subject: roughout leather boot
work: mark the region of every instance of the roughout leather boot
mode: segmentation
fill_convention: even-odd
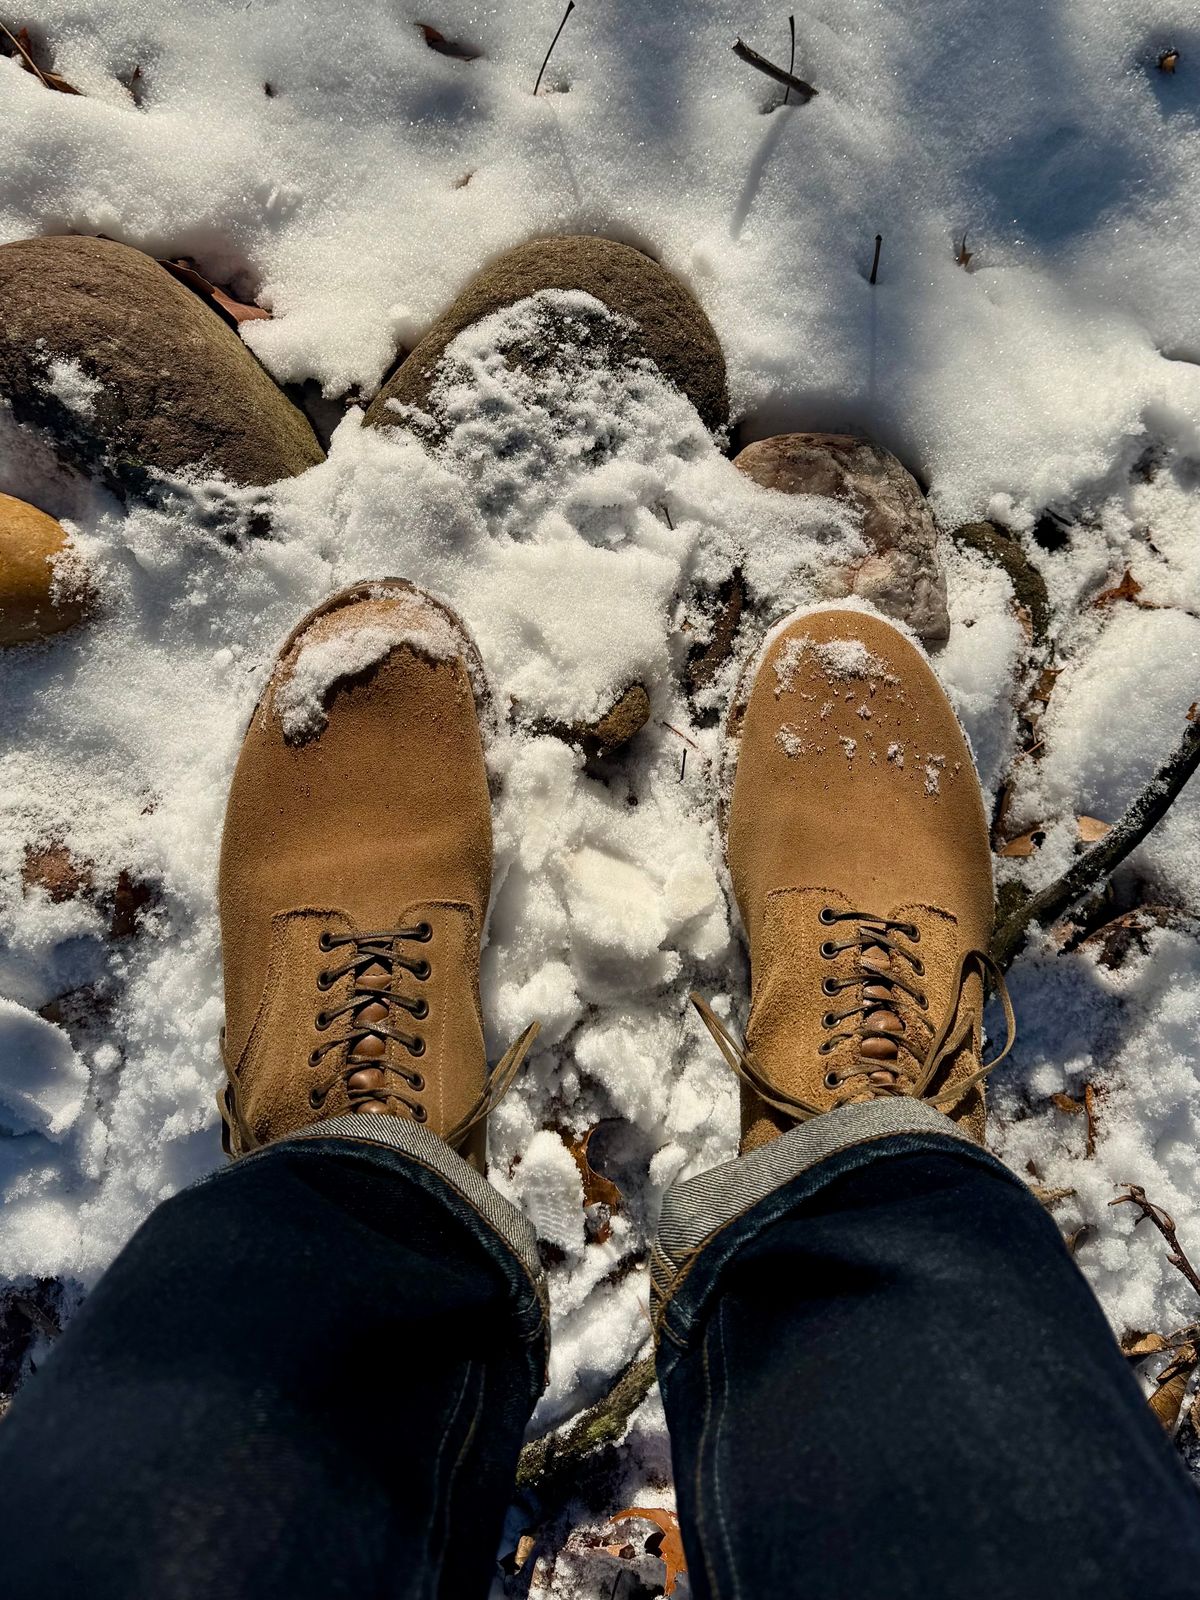
[[[742,1150],[754,1149],[798,1122],[847,1103],[901,1095],[922,1098],[945,1111],[982,1142],[985,1118],[982,1082],[981,1040],[985,977],[992,972],[1005,1007],[1011,1049],[1014,1022],[1003,982],[987,955],[994,903],[988,828],[973,758],[952,708],[927,662],[898,630],[873,616],[844,609],[795,614],[774,631],[742,677],[728,720],[725,782],[728,864],[751,955],[751,1009],[742,1047],[698,995],[692,998],[742,1081]]]
[[[329,599],[303,620],[288,639],[249,726],[234,775],[222,842],[219,892],[226,995],[224,1054],[229,1082],[219,1099],[228,1153],[238,1155],[323,1120],[350,1113],[400,1115],[424,1124],[483,1169],[486,1113],[517,1069],[537,1028],[528,1029],[488,1081],[478,988],[479,951],[492,874],[490,799],[479,723],[489,706],[481,660],[462,622],[450,609],[405,581],[357,584]]]

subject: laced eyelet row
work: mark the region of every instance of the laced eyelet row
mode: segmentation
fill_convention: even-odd
[[[347,1045],[347,1056],[342,1064],[348,1087],[354,1072],[373,1068],[397,1072],[414,1095],[422,1093],[427,1085],[421,1073],[407,1073],[394,1065],[389,1067],[384,1058],[355,1060],[352,1052],[363,1038],[393,1039],[402,1044],[411,1059],[425,1056],[427,1045],[422,1035],[395,1034],[386,1020],[377,1025],[363,1023],[357,1031],[353,1024],[365,1007],[374,1004],[399,1006],[418,1022],[428,1017],[430,1009],[427,999],[410,1000],[391,993],[389,989],[362,985],[362,971],[372,964],[407,970],[417,982],[427,982],[433,969],[426,958],[410,963],[393,949],[400,939],[429,943],[433,936],[432,924],[424,920],[413,928],[389,930],[375,934],[350,934],[338,936],[324,928],[316,939],[319,951],[326,954],[341,946],[350,946],[355,954],[341,971],[324,968],[316,976],[317,989],[325,993],[344,976],[354,973],[354,989],[348,1003],[331,1011],[323,1009],[314,1014],[314,1027],[323,1033],[339,1015],[354,1013],[345,1039],[312,1049],[308,1057],[310,1068],[318,1068],[328,1051]],[[426,1108],[409,1101],[393,1089],[380,1091],[383,1098],[401,1098],[409,1115],[418,1122],[428,1121]],[[312,1087],[308,1097],[311,1108],[318,1111],[327,1099],[330,1085]]]

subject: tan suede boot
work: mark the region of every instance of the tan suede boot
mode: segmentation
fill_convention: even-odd
[[[515,1072],[537,1029],[530,1028],[487,1080],[478,986],[479,951],[492,873],[490,800],[479,725],[488,698],[479,654],[457,615],[412,584],[390,580],[356,585],[330,598],[301,622],[289,637],[247,732],[229,797],[221,854],[220,902],[226,997],[225,1058],[229,1082],[220,1099],[227,1152],[240,1154],[327,1118],[353,1113],[393,1113],[425,1124],[482,1168],[486,1112]]]
[[[750,949],[752,997],[744,1047],[740,1046],[701,998],[692,998],[742,1080],[742,1150],[754,1149],[798,1122],[844,1104],[900,1095],[928,1099],[982,1140],[985,1118],[982,1085],[981,1023],[986,973],[996,977],[1013,1039],[1012,1014],[1002,980],[987,956],[994,904],[988,829],[974,761],[954,713],[926,660],[894,627],[865,613],[834,610],[795,615],[777,629],[744,675],[729,716],[726,777],[728,866]]]

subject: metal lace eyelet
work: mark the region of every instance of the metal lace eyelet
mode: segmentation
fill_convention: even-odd
[[[312,1109],[319,1109],[323,1106],[325,1098],[324,1094],[314,1089],[310,1091],[308,1098],[309,1104]]]
[[[327,971],[323,970],[318,975],[316,980],[318,989],[325,992],[331,985],[332,979],[331,974]]]
[[[413,1115],[414,1120],[420,1123],[425,1123],[428,1118],[428,1112],[424,1106],[420,1106],[414,1110]]]
[[[837,1019],[832,1012],[826,1012],[822,1019],[822,1027],[828,1029],[836,1025]]]
[[[414,1092],[418,1093],[423,1092],[426,1086],[424,1078],[420,1074],[416,1074],[409,1080],[410,1086]]]
[[[423,960],[411,969],[415,978],[421,981],[425,980],[430,976],[431,968],[430,964],[427,960]]]
[[[415,937],[422,942],[428,942],[432,937],[432,927],[428,922],[422,921],[418,926],[415,932]]]
[[[915,976],[923,976],[925,972],[924,962],[918,959],[912,963],[912,970]]]
[[[826,977],[822,982],[822,992],[828,996],[833,996],[839,992],[838,980]]]
[[[832,1047],[831,1041],[826,1041],[817,1047],[817,1054],[823,1056],[829,1054]]]
[[[834,911],[830,908],[826,907],[819,912],[819,921],[825,925],[830,925],[834,923],[836,919]]]
[[[428,1004],[424,999],[420,999],[409,1006],[410,1015],[417,1020],[423,1020],[429,1015],[429,1008]]]
[[[316,1067],[320,1064],[321,1058],[321,1054],[318,1050],[314,1049],[310,1054],[308,1059],[310,1067]]]
[[[322,931],[318,940],[318,948],[323,952],[327,952],[332,949],[331,935],[326,931]]]
[[[836,1089],[839,1085],[839,1080],[835,1071],[831,1071],[824,1076],[824,1083],[827,1088],[832,1089]]]
[[[314,1020],[317,1031],[324,1031],[329,1025],[330,1019],[327,1013],[322,1010],[317,1013]]]
[[[921,938],[920,928],[914,924],[909,924],[905,935],[914,943],[919,943]]]
[[[825,959],[834,959],[837,953],[837,949],[832,941],[824,941],[820,947],[820,955]]]
[[[920,1009],[925,1010],[928,1008],[928,1000],[926,995],[922,994],[917,997],[917,1003]]]
[[[409,1055],[418,1058],[424,1055],[426,1048],[424,1038],[418,1037],[407,1047]]]

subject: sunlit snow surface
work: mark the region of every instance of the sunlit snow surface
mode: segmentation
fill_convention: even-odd
[[[1171,746],[1200,687],[1200,114],[1200,32],[1188,5],[955,1],[931,9],[829,0],[797,15],[797,68],[821,90],[811,105],[776,110],[778,91],[729,52],[734,35],[786,60],[786,15],[755,0],[628,7],[588,0],[572,14],[537,100],[528,92],[560,6],[214,4],[43,1],[36,18],[77,98],[52,93],[0,58],[0,239],[74,229],[181,257],[275,311],[243,332],[273,373],[364,396],[486,258],[533,233],[595,229],[649,247],[693,288],[720,334],[746,438],[789,428],[862,428],[898,452],[926,483],[944,526],[991,513],[1021,537],[1049,583],[1059,666],[1040,760],[1023,760],[1009,828],[1048,828],[1040,853],[1003,869],[1043,883],[1070,860],[1077,812],[1112,820]],[[186,486],[165,509],[124,511],[0,427],[0,486],[68,520],[104,603],[97,621],[70,636],[0,656],[0,993],[0,1068],[14,1088],[0,1113],[0,1253],[5,1273],[50,1272],[89,1283],[156,1200],[215,1165],[220,993],[214,889],[220,815],[241,731],[280,641],[306,608],[357,577],[408,576],[451,601],[476,635],[508,730],[495,744],[497,881],[482,983],[493,1057],[535,1015],[544,1032],[522,1080],[492,1121],[493,1174],[552,1241],[555,1353],[543,1424],[585,1405],[647,1337],[642,1251],[664,1186],[731,1154],[737,1131],[735,1086],[683,1000],[696,983],[744,1015],[745,973],[725,898],[714,819],[716,734],[692,715],[681,687],[697,593],[743,567],[756,624],[829,593],[830,573],[858,548],[853,519],[828,505],[770,497],[738,476],[681,400],[645,374],[622,388],[597,375],[548,396],[490,360],[487,331],[461,341],[455,430],[435,457],[409,437],[368,433],[349,411],[325,465],[269,492]],[[1018,1170],[1076,1193],[1057,1218],[1091,1226],[1078,1256],[1117,1327],[1173,1329],[1197,1313],[1158,1236],[1107,1204],[1121,1181],[1142,1183],[1200,1258],[1197,1067],[1200,959],[1187,931],[1160,931],[1118,971],[1035,948],[1011,974],[1022,1038],[993,1088],[993,1141]],[[936,662],[970,733],[990,802],[1011,761],[1024,640],[1003,574],[945,542],[953,635]],[[138,937],[111,945],[98,911],[21,891],[26,845],[60,835],[110,883],[122,868],[158,887]],[[650,689],[653,721],[600,784],[565,745],[512,728],[597,714],[633,679]],[[1200,795],[1187,795],[1132,864],[1156,899],[1200,911]],[[585,1242],[577,1171],[556,1135],[608,1119],[609,1170],[627,1196],[606,1243]],[[98,982],[112,1005],[75,1054],[26,1014],[66,991]],[[636,1423],[618,1504],[646,1503],[666,1466],[655,1400]],[[1083,1124],[1048,1103],[1088,1080],[1103,1087],[1096,1155],[1085,1161]],[[485,368],[507,388],[509,419],[481,420],[470,400]],[[1130,566],[1148,605],[1088,605]],[[468,63],[429,51],[418,20],[484,52]],[[1069,539],[1052,553],[1032,539],[1045,506],[1069,519]],[[506,483],[498,495],[489,447],[504,442]],[[866,284],[875,232],[884,234],[878,285]],[[732,662],[707,696],[715,710],[732,689]],[[1154,67],[1166,44],[1181,51],[1174,77]],[[121,85],[139,65],[139,105]]]

